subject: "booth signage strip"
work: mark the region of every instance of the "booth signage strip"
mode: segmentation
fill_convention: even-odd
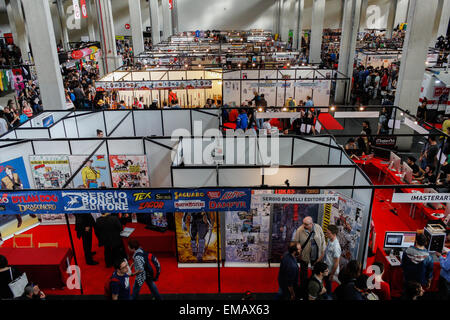
[[[174,81],[127,81],[113,82],[115,81],[96,82],[96,87],[97,91],[104,90],[112,90],[110,89],[119,90],[153,90],[176,89],[203,89],[212,88],[212,80],[176,80]]]
[[[82,190],[53,190],[10,192],[2,194],[0,198],[0,213],[5,214],[45,214],[76,213],[135,213],[144,212],[148,213],[186,211],[247,211],[251,209],[251,189],[245,188],[238,188],[234,189],[179,189],[175,191],[170,189],[154,189],[150,190],[140,189]],[[293,195],[266,194],[262,195],[253,195],[254,202],[261,201],[265,203],[300,204],[305,203],[314,204],[337,203],[339,200],[338,196],[318,194],[310,195]]]
[[[266,203],[289,204],[302,204],[306,203],[315,204],[321,204],[336,203],[339,201],[339,197],[334,195],[325,195],[321,194],[303,195],[295,194],[291,195],[273,194],[262,194],[260,195],[255,195],[258,201]]]
[[[49,214],[72,213],[122,213],[155,212],[196,211],[202,210],[207,211],[246,211],[250,209],[251,190],[244,188],[234,189],[180,189],[175,191],[170,189],[161,189],[147,190],[133,189],[91,190],[52,190],[12,192],[3,193],[0,198],[0,213],[5,214]]]
[[[392,203],[446,203],[450,203],[450,193],[425,193],[418,192],[414,193],[394,193],[392,199]]]

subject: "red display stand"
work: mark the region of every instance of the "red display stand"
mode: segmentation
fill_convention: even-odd
[[[145,229],[145,224],[136,223],[131,224],[127,224],[126,228],[127,227],[135,228],[132,234],[127,238],[123,238],[124,246],[126,249],[128,255],[129,255],[128,248],[127,244],[129,239],[134,239],[138,240],[141,246],[145,251],[150,252],[156,254],[163,254],[167,256],[176,256],[176,247],[175,232],[168,230],[164,232],[159,232],[147,229]]]
[[[55,288],[59,289],[65,287],[68,274],[66,273],[68,266],[67,261],[71,262],[72,256],[72,250],[68,248],[0,248],[0,255],[4,255],[8,260],[9,265],[15,267],[21,272],[25,272],[29,282],[38,284],[41,289],[50,289]]]

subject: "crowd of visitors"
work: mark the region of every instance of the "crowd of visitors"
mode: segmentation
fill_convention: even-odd
[[[340,269],[341,248],[337,236],[340,230],[334,225],[329,225],[325,235],[320,225],[314,223],[310,216],[303,219],[303,225],[299,227],[294,237],[282,259],[278,275],[279,290],[276,299],[301,300],[391,300],[390,284],[383,280],[385,267],[382,262],[376,261],[365,271],[357,260],[351,260]],[[402,300],[420,300],[430,287],[434,275],[433,264],[433,259],[430,252],[426,249],[427,239],[423,233],[417,233],[415,244],[407,249],[402,256],[401,267],[403,271],[403,289]],[[439,282],[439,292],[438,299],[448,300],[450,291],[450,260],[449,255],[442,256],[438,251],[439,262],[441,267]],[[450,240],[450,232],[447,231],[447,244]]]
[[[12,43],[10,44],[0,41],[0,67],[7,67],[16,66],[22,64],[22,61],[21,52],[20,48]]]

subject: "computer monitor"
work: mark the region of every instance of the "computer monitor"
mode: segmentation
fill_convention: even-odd
[[[387,231],[385,235],[384,246],[384,248],[391,249],[405,249],[414,246],[415,242],[416,234],[416,232],[409,231],[405,232],[395,232]]]
[[[405,161],[403,164],[404,179],[403,177],[403,179],[405,183],[410,184],[412,183],[413,177],[413,171],[410,167]]]
[[[441,205],[441,203],[428,203],[426,204],[432,207],[432,208],[437,210],[440,209]],[[429,188],[425,188],[424,191],[424,193],[438,193],[435,189]]]
[[[390,170],[400,172],[401,164],[401,158],[397,156],[394,152],[391,151],[390,156],[390,158],[389,163],[390,161],[389,168]]]

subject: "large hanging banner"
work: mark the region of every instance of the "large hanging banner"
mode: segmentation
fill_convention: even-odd
[[[35,187],[37,189],[53,189],[62,188],[70,177],[71,176],[69,163],[69,159],[67,155],[40,155],[38,156],[30,156],[30,164],[34,181]]]
[[[318,219],[319,204],[315,203],[294,203],[286,200],[284,203],[271,203],[271,209],[273,217],[272,226],[271,253],[271,262],[280,262],[283,255],[287,250],[290,242],[293,238],[296,231],[303,223],[303,219],[310,215],[316,224]],[[291,190],[277,190],[273,193],[277,195],[284,195],[311,194],[318,195],[320,190]],[[267,204],[271,202],[264,202]]]
[[[267,263],[268,261],[270,235],[270,205],[265,205],[261,202],[257,202],[253,201],[253,195],[255,194],[271,192],[266,190],[252,190],[252,209],[249,211],[231,211],[225,212],[226,221],[225,238],[226,262],[237,263]]]
[[[97,91],[116,90],[120,91],[123,90],[166,90],[170,89],[174,90],[191,89],[212,89],[212,80],[175,80],[173,81],[108,81],[100,81],[95,83],[96,89]]]
[[[142,188],[149,187],[150,183],[148,173],[147,159],[145,155],[139,155],[135,156],[131,155],[110,155],[109,157],[111,172],[112,183],[114,188]]]
[[[9,211],[7,205],[9,201],[7,193],[1,193],[0,202],[0,245],[3,240],[11,238],[15,234],[19,233],[24,230],[34,225],[38,224],[38,220],[36,216],[30,216],[26,213],[24,216],[18,215],[23,211]],[[22,157],[20,157],[15,159],[0,163],[0,172],[1,190],[20,190],[30,188],[24,162]]]
[[[217,212],[208,212],[203,211],[199,212],[176,212],[175,217],[178,260],[179,263],[212,263],[217,262],[218,251],[217,244],[218,240],[217,228],[218,216]]]
[[[172,213],[177,211],[186,212],[211,211],[248,211],[250,207],[250,189],[236,188],[238,189],[179,189],[175,190],[167,189],[99,189],[85,190],[81,189],[75,190],[68,189],[63,191],[50,190],[36,191],[11,192],[5,193],[1,199],[3,211],[7,214],[23,213],[47,214],[70,213],[111,213],[168,212]]]
[[[339,202],[332,204],[328,204],[323,207],[325,207],[322,224],[324,234],[327,230],[329,224],[333,224],[337,226],[339,230],[337,237],[341,247],[342,253],[340,261],[340,270],[342,270],[350,260],[357,258],[360,240],[360,235],[362,228],[362,218],[364,206],[358,202],[341,194],[330,191],[326,191],[326,195],[335,195],[339,196]]]
[[[109,174],[109,165],[107,157],[104,155],[94,155],[75,176],[73,180],[73,184],[75,188],[84,188],[89,189],[103,187],[110,187],[111,185]],[[79,169],[88,156],[69,156],[70,164],[72,175]]]

